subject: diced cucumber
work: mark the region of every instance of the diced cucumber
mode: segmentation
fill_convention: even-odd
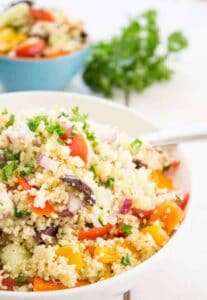
[[[24,3],[20,3],[20,4],[10,7],[6,12],[2,14],[1,19],[1,24],[4,26],[11,26],[15,27],[22,26],[28,23],[29,19],[29,9],[28,5]]]
[[[68,34],[60,32],[61,31],[55,31],[50,34],[50,36],[49,41],[51,46],[54,47],[64,47],[67,42],[68,42],[69,38]]]
[[[27,250],[22,246],[18,244],[9,244],[1,250],[0,258],[3,265],[5,269],[15,277],[16,277],[20,274],[22,270],[22,266],[23,262],[29,258],[30,256]]]

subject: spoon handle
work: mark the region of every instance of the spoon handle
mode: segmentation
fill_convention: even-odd
[[[199,139],[207,139],[207,124],[197,124],[192,126],[169,129],[163,129],[157,132],[156,132],[142,136],[143,140],[150,142],[152,145],[157,146],[161,146],[174,145],[187,141],[191,141]]]

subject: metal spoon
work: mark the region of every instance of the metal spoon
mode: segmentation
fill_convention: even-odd
[[[148,141],[149,142],[154,146],[161,146],[174,145],[178,144],[182,142],[191,141],[202,139],[207,139],[207,123],[205,124],[198,124],[190,126],[177,128],[167,129],[162,129],[159,131],[149,134],[147,134],[141,137],[144,141]]]

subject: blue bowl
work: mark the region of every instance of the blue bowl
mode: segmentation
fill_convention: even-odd
[[[4,56],[0,56],[0,83],[2,83],[4,89],[8,91],[15,91],[38,90],[60,90],[64,89],[77,72],[82,68],[89,54],[90,50],[90,45],[86,45],[83,49],[74,53],[74,54],[62,56],[57,58],[45,59],[31,59],[11,58]]]

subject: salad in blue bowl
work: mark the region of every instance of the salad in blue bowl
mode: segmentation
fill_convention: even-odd
[[[18,1],[20,2],[14,3],[3,12],[0,16],[0,81],[6,90],[10,91],[25,90],[60,90],[64,88],[84,64],[90,50],[88,35],[85,30],[81,21],[74,21],[62,12],[56,9],[47,9],[36,7],[32,1]]]

